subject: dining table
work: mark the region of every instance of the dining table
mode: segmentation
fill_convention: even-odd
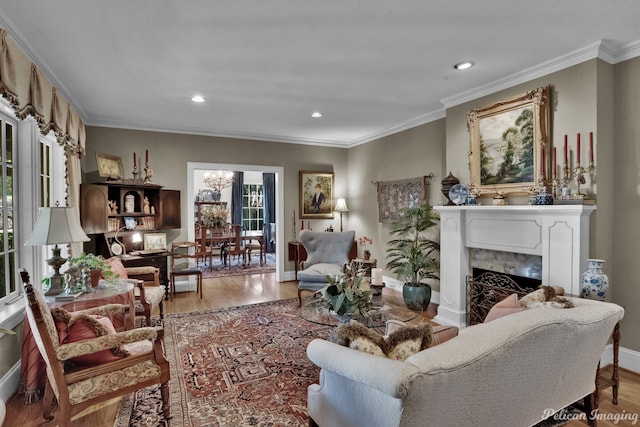
[[[206,230],[206,243],[208,248],[215,246],[225,246],[235,242],[236,238],[236,233],[232,231],[215,232],[215,231],[203,227],[202,229]],[[242,231],[241,234],[240,239],[245,242],[256,240],[259,242],[261,248],[260,256],[262,260],[265,250],[264,235],[261,231],[255,230],[248,231]],[[201,240],[200,231],[196,236],[197,241]],[[227,261],[225,256],[224,263],[226,267]]]

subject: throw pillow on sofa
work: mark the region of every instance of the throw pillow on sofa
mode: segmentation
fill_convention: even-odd
[[[553,286],[541,285],[537,290],[530,293],[521,298],[519,302],[520,306],[528,309],[533,308],[570,308],[574,307],[572,301],[562,296],[564,293],[564,288],[557,286]]]
[[[495,304],[490,310],[485,318],[484,323],[487,323],[493,320],[512,314],[525,310],[525,308],[520,306],[517,293],[513,293],[513,294]]]
[[[348,324],[343,324],[336,328],[334,342],[361,351],[371,354],[399,360],[404,360],[408,357],[428,347],[432,340],[432,327],[427,324],[422,324],[415,327],[400,328],[386,337],[384,337],[375,331],[370,329],[356,321],[352,321]]]

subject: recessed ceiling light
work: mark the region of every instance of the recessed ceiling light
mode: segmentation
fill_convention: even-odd
[[[454,68],[458,70],[465,70],[470,68],[473,66],[473,62],[469,61],[464,61],[466,62],[461,62],[454,65]]]
[[[191,100],[196,103],[201,103],[205,102],[205,98],[203,96],[199,95],[196,95],[192,97]]]
[[[314,111],[311,115],[312,118],[320,118],[324,115],[320,112],[316,111],[315,113]]]

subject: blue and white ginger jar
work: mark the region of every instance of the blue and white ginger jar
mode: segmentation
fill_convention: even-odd
[[[604,260],[598,259],[588,259],[588,269],[583,273],[581,283],[581,297],[596,300],[604,301],[609,287],[609,282],[608,277],[603,270]]]

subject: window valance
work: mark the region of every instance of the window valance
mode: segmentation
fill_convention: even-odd
[[[42,133],[46,135],[53,129],[59,143],[67,146],[81,155],[85,150],[85,130],[82,118],[68,102],[46,78],[41,71],[26,56],[12,39],[6,30],[0,28],[0,93],[7,98],[12,105],[17,116],[22,119],[30,115],[35,118]]]

